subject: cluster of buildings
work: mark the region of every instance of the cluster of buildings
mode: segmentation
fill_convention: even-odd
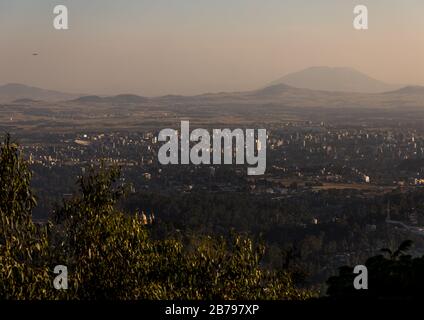
[[[182,165],[165,167],[159,164],[157,156],[159,146],[156,131],[129,132],[85,133],[47,134],[43,143],[28,143],[23,146],[25,155],[33,166],[47,169],[73,167],[84,167],[98,164],[102,161],[122,167],[130,180],[138,184],[137,189],[144,188],[173,189],[178,192],[190,192],[197,189],[213,191],[247,191],[258,194],[265,193],[277,195],[284,195],[308,189],[327,188],[342,186],[356,188],[360,186],[420,186],[424,184],[424,135],[412,129],[377,129],[356,127],[339,129],[321,124],[315,125],[309,123],[303,126],[287,126],[275,127],[268,130],[267,151],[267,170],[263,176],[247,176],[245,167],[237,165]]]

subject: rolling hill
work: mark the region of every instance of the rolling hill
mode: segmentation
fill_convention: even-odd
[[[51,102],[58,101],[67,100],[75,98],[80,95],[61,92],[52,90],[48,90],[26,85],[14,83],[10,83],[5,85],[0,86],[0,102],[4,103],[7,102],[13,102],[13,101],[26,99],[29,100],[39,100]]]

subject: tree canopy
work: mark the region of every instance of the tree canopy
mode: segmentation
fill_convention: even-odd
[[[103,164],[98,168],[91,168],[86,175],[78,179],[79,191],[72,199],[65,201],[52,213],[50,222],[43,224],[35,224],[31,217],[36,201],[30,186],[32,176],[27,162],[23,159],[18,146],[7,135],[0,148],[0,232],[0,298],[5,299],[223,299],[303,299],[313,296],[312,292],[295,287],[291,273],[285,270],[266,270],[260,266],[265,247],[261,244],[255,244],[247,235],[233,234],[228,238],[209,236],[191,237],[187,240],[171,238],[161,240],[153,239],[149,234],[149,226],[141,213],[126,214],[118,209],[117,202],[125,193],[125,186],[119,181],[120,169]],[[57,290],[53,288],[54,270],[55,265],[65,265],[68,269],[69,285],[67,290]]]

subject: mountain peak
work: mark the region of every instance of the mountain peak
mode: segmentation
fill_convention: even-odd
[[[354,92],[373,93],[384,92],[398,89],[398,86],[391,85],[372,78],[365,74],[352,68],[348,67],[313,66],[297,72],[291,73],[271,83],[271,85],[279,84],[283,83],[293,87],[325,91],[337,91]]]

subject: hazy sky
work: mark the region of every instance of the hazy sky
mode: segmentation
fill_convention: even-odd
[[[53,89],[82,93],[109,94],[129,92],[143,95],[182,94],[251,89],[260,87],[288,73],[312,66],[320,65],[353,67],[385,82],[424,85],[424,0],[174,0],[0,0],[0,84],[16,82]],[[366,4],[369,10],[369,31],[359,31],[352,29],[353,9],[356,4]],[[70,31],[58,31],[53,28],[53,6],[63,4],[69,8]],[[38,52],[39,56],[32,56],[32,52]]]

